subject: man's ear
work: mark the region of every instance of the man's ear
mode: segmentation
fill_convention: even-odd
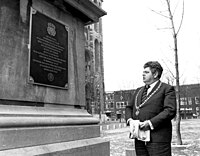
[[[153,75],[154,79],[158,78],[158,72],[156,71]]]

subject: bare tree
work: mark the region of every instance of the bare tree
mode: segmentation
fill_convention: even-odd
[[[173,41],[174,47],[173,49],[175,54],[175,69],[176,73],[175,77],[176,81],[176,91],[177,105],[176,122],[176,126],[177,140],[177,144],[180,145],[182,144],[182,142],[180,130],[180,123],[181,119],[180,114],[180,90],[179,75],[179,71],[178,54],[178,38],[177,38],[181,27],[182,25],[184,13],[184,0],[181,1],[183,1],[182,6],[183,6],[182,11],[180,23],[177,29],[175,27],[175,21],[174,17],[175,9],[173,13],[172,11],[172,7],[170,2],[172,1],[168,0],[165,0],[167,7],[167,11],[168,15],[165,15],[160,12],[157,12],[153,10],[152,11],[168,19],[169,19],[170,23],[170,27],[166,29],[168,29],[172,30]]]
[[[180,112],[180,92],[179,75],[179,71],[178,54],[178,45],[177,41],[178,41],[177,37],[179,32],[182,25],[183,18],[184,12],[184,0],[183,1],[183,7],[181,21],[179,26],[177,30],[178,31],[176,31],[174,23],[174,20],[171,8],[170,1],[171,0],[166,0],[167,5],[169,14],[169,18],[171,22],[173,38],[174,42],[175,61],[176,77],[176,93],[177,103],[177,107],[176,124],[177,141],[177,144],[181,145],[182,143],[181,135],[180,130],[180,119],[181,121]]]

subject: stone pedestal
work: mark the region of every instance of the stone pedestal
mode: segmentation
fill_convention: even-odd
[[[99,121],[91,116],[85,109],[85,69],[84,46],[85,42],[84,35],[84,25],[97,22],[99,18],[106,14],[104,11],[88,0],[7,0],[0,3],[0,79],[0,156],[19,155],[35,155],[92,156],[109,156],[109,142],[104,140],[100,136]],[[36,15],[40,14],[37,19],[32,18]],[[40,30],[42,33],[35,32]]]

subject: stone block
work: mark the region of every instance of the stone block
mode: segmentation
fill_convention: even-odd
[[[38,146],[26,147],[22,148],[18,148],[7,150],[0,151],[0,155],[3,156],[36,156],[34,155],[41,156],[87,156],[108,156],[110,155],[109,150],[110,152],[110,146],[109,142],[101,138],[92,138],[90,139],[85,139],[67,142],[63,142],[59,143],[42,145]]]
[[[0,129],[0,150],[4,150],[14,148],[20,148],[30,146],[42,145],[46,144],[62,142],[72,141],[84,139],[88,139],[98,137],[101,135],[99,133],[100,129],[98,125],[83,125],[81,126],[58,126],[52,127],[54,126],[48,127],[37,127],[11,128],[4,128]]]

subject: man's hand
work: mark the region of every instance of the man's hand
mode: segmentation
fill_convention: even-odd
[[[140,129],[145,131],[150,130],[150,126],[148,121],[147,120],[143,122],[141,122],[139,123],[139,127]]]
[[[129,122],[130,128],[130,133],[133,133],[135,129],[134,120],[132,118]]]

